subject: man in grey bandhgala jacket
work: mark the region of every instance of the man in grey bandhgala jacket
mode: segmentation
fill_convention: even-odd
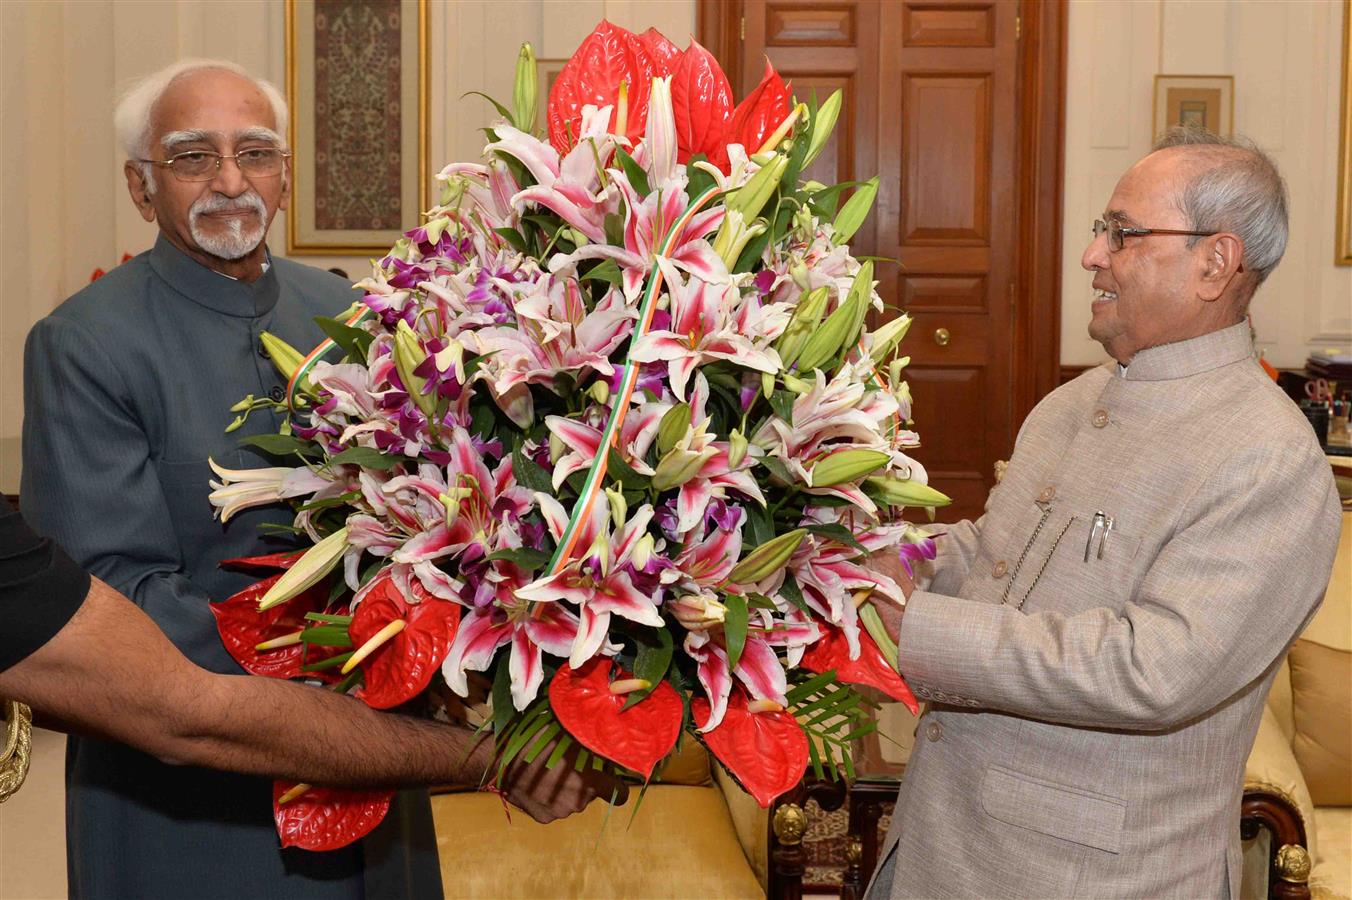
[[[240,672],[221,644],[207,602],[227,598],[257,577],[218,569],[219,560],[277,549],[260,540],[259,524],[288,521],[281,509],[248,511],[220,524],[208,503],[209,456],[231,469],[270,464],[238,447],[239,434],[275,432],[281,419],[268,411],[254,414],[242,431],[225,435],[231,406],[247,394],[281,396],[283,380],[259,345],[264,329],[306,349],[322,339],[313,317],[336,315],[357,298],[345,281],[318,270],[269,256],[263,241],[272,218],[288,197],[285,104],[277,92],[227,64],[173,66],[134,88],[118,110],[118,132],[130,159],[125,169],[133,202],[161,231],[155,246],[70,298],[32,330],[26,346],[22,505],[34,529],[58,540],[79,564],[135,600],[194,663],[218,672]],[[383,824],[366,840],[329,854],[280,849],[271,814],[271,783],[257,778],[168,765],[118,743],[71,738],[67,763],[68,882],[72,897],[336,898],[441,896],[441,882],[426,792],[403,792]]]
[[[1173,133],[1121,179],[1082,261],[1096,289],[1090,332],[1115,359],[1051,393],[1025,421],[1003,481],[992,491],[982,519],[948,527],[930,580],[888,624],[898,637],[900,668],[919,697],[928,701],[870,892],[877,897],[1238,897],[1240,862],[1238,821],[1243,771],[1270,684],[1289,644],[1313,614],[1328,580],[1340,526],[1339,505],[1327,462],[1306,420],[1254,361],[1245,312],[1252,293],[1282,256],[1286,238],[1286,194],[1273,163],[1249,145],[1196,133]]]

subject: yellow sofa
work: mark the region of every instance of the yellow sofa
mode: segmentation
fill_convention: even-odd
[[[1254,864],[1252,847],[1246,854],[1245,896],[1352,898],[1352,512],[1345,512],[1338,554],[1324,602],[1277,674],[1246,770],[1245,807],[1249,836],[1258,822],[1272,833],[1270,839],[1256,844],[1265,858]],[[1261,888],[1265,868],[1268,891]]]
[[[642,800],[634,788],[626,805],[611,809],[599,801],[575,817],[543,826],[516,810],[508,818],[503,802],[493,794],[471,791],[448,791],[431,797],[445,894],[448,900],[467,898],[756,898],[766,896],[769,824],[768,814],[715,764],[711,769],[708,753],[696,741],[685,739],[680,753],[663,769],[661,783],[650,786]]]

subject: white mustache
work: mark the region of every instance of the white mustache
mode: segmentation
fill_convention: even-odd
[[[190,209],[190,217],[195,218],[201,215],[223,212],[240,211],[252,211],[262,218],[266,216],[266,207],[260,196],[255,191],[251,190],[236,197],[230,197],[217,193],[213,193],[196,201]]]

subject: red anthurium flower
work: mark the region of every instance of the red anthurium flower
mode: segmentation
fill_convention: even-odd
[[[717,156],[725,156],[727,125],[732,110],[732,90],[726,76],[712,54],[693,39],[672,70],[671,95],[677,136],[678,162],[687,163],[694,154],[702,153],[712,160]]]
[[[550,91],[547,113],[551,145],[562,154],[571,149],[581,131],[582,107],[589,104],[599,107],[609,106],[617,108],[611,122],[618,125],[620,84],[627,84],[626,121],[624,133],[635,144],[644,132],[653,68],[653,57],[631,32],[603,20],[578,48],[557,77]]]
[[[379,633],[393,631],[392,622],[403,622],[402,628],[386,639],[360,661],[365,684],[357,696],[373,708],[386,709],[405,703],[425,690],[447,655],[460,621],[461,609],[457,604],[426,594],[415,579],[410,579],[410,587],[421,598],[419,603],[409,604],[391,577],[385,575],[373,582],[356,608],[349,630],[354,647],[362,648]]]
[[[293,599],[262,612],[257,611],[259,600],[282,577],[279,573],[262,580],[223,601],[210,603],[209,607],[215,617],[222,642],[232,657],[250,674],[287,679],[302,676],[300,669],[304,661],[305,647],[299,641],[261,651],[256,648],[261,643],[293,635],[312,624],[304,619],[305,613],[323,611],[328,597],[329,588],[327,582],[321,582]],[[331,678],[334,673],[328,671],[314,674],[321,679]],[[315,661],[321,657],[316,657],[312,648],[310,660]]]
[[[576,670],[565,664],[554,676],[549,687],[550,704],[558,720],[572,737],[588,749],[647,778],[651,777],[654,766],[672,750],[679,736],[682,719],[682,703],[674,689],[665,681],[658,684],[649,696],[626,710],[627,695],[612,692],[610,674],[613,665],[610,659],[598,655]],[[632,676],[620,672],[624,680]]]
[[[841,682],[873,686],[906,705],[913,715],[919,711],[918,702],[909,687],[898,673],[888,662],[872,638],[864,631],[859,634],[860,656],[856,659],[850,660],[847,640],[842,630],[825,623],[818,623],[825,635],[807,649],[799,664],[808,671],[819,673],[834,669]]]
[[[791,713],[786,710],[767,712],[750,712],[745,693],[737,690],[730,698],[723,720],[716,728],[699,735],[709,749],[763,808],[768,808],[775,799],[793,788],[802,780],[809,759],[807,736]],[[701,727],[708,721],[711,710],[708,700],[694,697],[690,705],[695,724]]]
[[[682,52],[677,46],[654,28],[650,28],[634,39],[641,45],[652,61],[653,73],[654,77],[663,77],[671,74]]]
[[[301,785],[291,782],[275,781],[273,789],[273,807],[275,823],[283,847],[298,847],[312,851],[330,851],[346,846],[370,833],[386,817],[394,791],[364,791]],[[293,795],[284,803],[278,803],[289,794]]]
[[[790,88],[774,69],[767,57],[764,75],[760,83],[733,111],[727,139],[729,143],[741,143],[748,155],[756,153],[764,142],[788,117],[792,109]]]

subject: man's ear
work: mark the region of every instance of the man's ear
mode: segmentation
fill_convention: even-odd
[[[278,209],[283,211],[288,209],[291,196],[292,184],[292,177],[291,158],[285,158],[282,176],[282,190],[278,205]]]
[[[1202,246],[1204,253],[1201,262],[1203,267],[1199,287],[1199,295],[1202,300],[1209,302],[1217,301],[1224,294],[1236,275],[1242,271],[1243,247],[1241,239],[1233,233],[1222,232],[1205,239]]]
[[[124,172],[127,182],[129,193],[133,202],[145,221],[152,223],[155,219],[155,214],[147,181],[141,165],[131,161],[127,161],[124,166]]]

